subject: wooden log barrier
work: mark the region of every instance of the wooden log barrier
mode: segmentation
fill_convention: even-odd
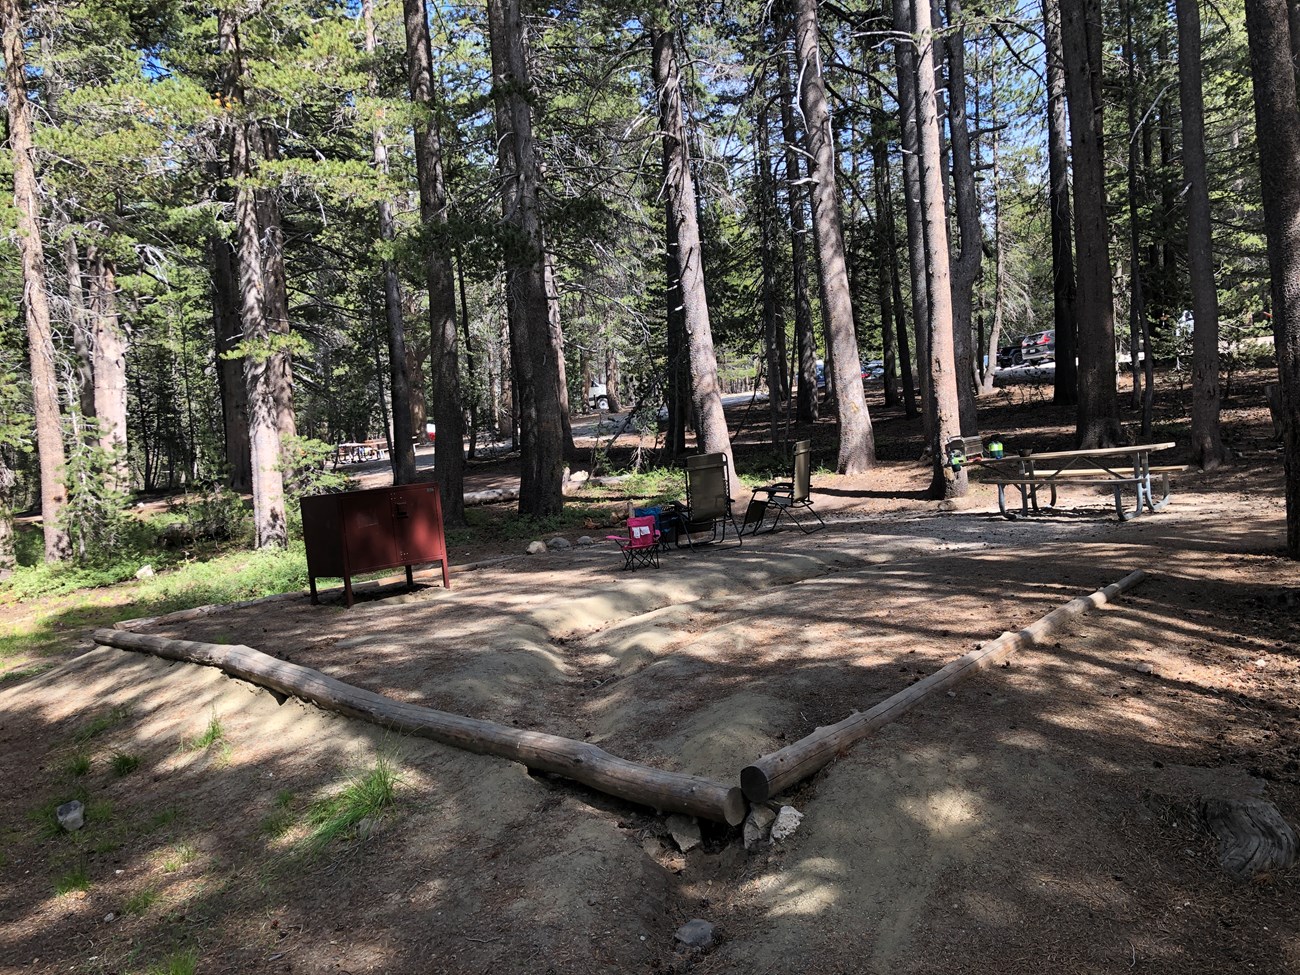
[[[1113,584],[1086,596],[1075,598],[1016,633],[1005,632],[995,640],[965,655],[865,712],[856,713],[835,724],[818,728],[810,735],[760,759],[741,771],[741,785],[746,798],[755,803],[765,801],[826,766],[843,749],[895,720],[929,695],[944,689],[1030,645],[1042,640],[1063,623],[1112,600],[1147,577],[1145,571],[1137,570]]]
[[[294,696],[335,712],[473,752],[513,759],[532,769],[564,776],[606,793],[663,811],[684,813],[735,826],[742,822],[748,809],[741,790],[700,777],[648,767],[614,756],[592,744],[539,732],[527,731],[394,700],[340,681],[308,667],[284,661],[247,646],[209,644],[101,628],[92,634],[96,643],[124,650],[150,653],[166,659],[218,667],[226,673],[281,694]]]

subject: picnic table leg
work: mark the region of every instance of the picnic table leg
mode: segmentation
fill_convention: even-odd
[[[1006,489],[1005,485],[999,484],[997,486],[999,510],[1003,516],[1009,520],[1015,520],[1017,516],[1014,512],[1007,511],[1005,493]]]
[[[1160,474],[1162,497],[1158,500],[1154,500],[1154,494],[1150,487],[1150,481],[1148,477],[1147,500],[1148,506],[1153,513],[1162,509],[1169,503],[1171,495],[1170,480],[1168,473]]]

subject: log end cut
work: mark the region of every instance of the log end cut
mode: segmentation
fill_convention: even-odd
[[[1220,862],[1225,871],[1239,880],[1248,881],[1288,867],[1297,859],[1297,834],[1271,802],[1256,798],[1211,798],[1202,803],[1201,812],[1206,825],[1219,841]]]
[[[768,774],[762,766],[756,764],[745,767],[741,772],[741,788],[745,797],[752,803],[764,802],[771,797],[771,786]]]

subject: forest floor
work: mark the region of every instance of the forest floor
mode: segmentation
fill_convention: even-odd
[[[977,484],[955,510],[925,499],[918,427],[873,403],[882,465],[865,476],[818,475],[813,496],[830,526],[809,537],[790,531],[663,557],[661,569],[624,574],[609,543],[524,557],[516,540],[454,553],[451,591],[433,583],[366,590],[354,609],[293,599],[142,628],[169,637],[249,645],[395,698],[589,741],[628,759],[732,782],[751,760],[885,698],[981,643],[1142,567],[1151,579],[1037,647],[924,703],[781,798],[805,815],[790,839],[746,853],[738,831],[704,823],[702,845],[682,854],[655,813],[498,759],[411,739],[272,695],[210,669],[92,646],[84,629],[69,628],[53,669],[0,687],[0,972],[786,973],[1289,972],[1300,970],[1299,869],[1240,885],[1219,869],[1215,844],[1194,813],[1198,795],[1263,794],[1294,824],[1300,819],[1300,565],[1284,559],[1280,452],[1271,437],[1260,374],[1240,379],[1223,415],[1233,466],[1179,477],[1166,510],[1119,524],[1107,497],[1076,487],[1058,512],[1012,523],[998,516],[993,488]],[[383,760],[399,771],[395,802],[313,855],[306,846],[322,802]],[[1073,417],[1030,388],[1003,392],[980,416],[1012,448],[1068,447]],[[1151,440],[1187,443],[1185,395],[1162,394]],[[87,827],[70,835],[52,827],[52,806],[75,795],[87,803]],[[712,949],[686,952],[672,936],[691,917],[717,925]],[[765,449],[754,423],[737,445],[738,466]],[[829,452],[834,433],[825,423],[809,432]]]

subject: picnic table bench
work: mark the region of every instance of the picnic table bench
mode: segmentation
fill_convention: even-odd
[[[1186,470],[1181,466],[1151,466],[1150,454],[1175,447],[1173,442],[1132,446],[1037,453],[1023,452],[1019,455],[1000,458],[985,457],[974,462],[993,475],[982,482],[997,486],[999,509],[1006,518],[1013,519],[1041,511],[1037,493],[1045,487],[1050,493],[1048,508],[1056,506],[1058,486],[1064,484],[1080,486],[1101,486],[1113,489],[1117,514],[1121,520],[1127,521],[1141,514],[1144,508],[1153,512],[1162,509],[1170,500],[1170,475]],[[1007,487],[1017,488],[1021,500],[1020,511],[1009,510],[1006,503]],[[1124,502],[1124,490],[1131,487],[1136,491],[1136,504],[1131,510]]]
[[[335,469],[342,465],[360,463],[373,460],[386,459],[388,451],[387,440],[375,439],[361,442],[344,442],[336,445],[333,465]]]

